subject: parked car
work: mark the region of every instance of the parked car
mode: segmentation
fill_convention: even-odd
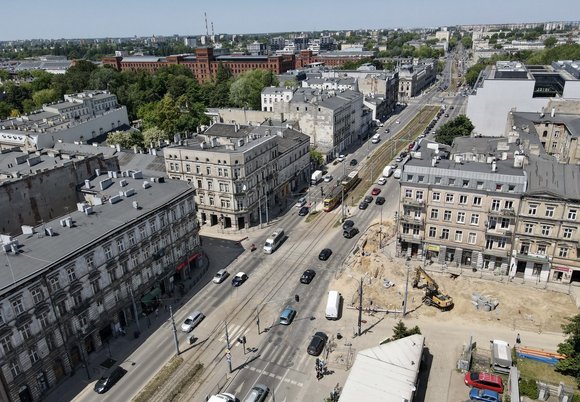
[[[503,393],[504,388],[501,376],[495,374],[483,372],[467,372],[464,378],[464,383],[468,386],[481,389],[485,389],[495,391],[499,393]]]
[[[94,391],[100,394],[104,393],[107,391],[121,379],[127,372],[125,369],[120,366],[116,366],[110,373],[109,375],[101,377],[94,385]]]
[[[325,333],[321,332],[316,332],[310,342],[307,349],[307,353],[311,355],[316,356],[320,355],[328,339],[328,337]]]
[[[237,287],[241,285],[248,279],[248,275],[242,272],[238,272],[232,280],[232,285],[235,287]]]
[[[304,216],[308,215],[309,212],[309,208],[306,206],[304,206],[300,208],[298,215],[300,216]]]
[[[495,402],[501,402],[502,399],[498,393],[494,391],[483,389],[472,388],[469,394],[470,401],[474,401]]]
[[[372,189],[371,194],[373,196],[375,196],[381,193],[381,188],[376,187]]]
[[[350,228],[343,231],[343,237],[348,239],[352,238],[358,234],[359,232],[359,230],[357,228],[353,227]]]
[[[328,260],[332,253],[332,250],[328,248],[326,248],[322,250],[319,255],[319,260],[324,260],[322,261]]]
[[[380,196],[376,198],[375,203],[378,205],[383,205],[385,202],[385,198]]]
[[[296,314],[296,310],[289,306],[287,306],[282,312],[279,317],[279,321],[281,325],[289,325],[293,320]]]
[[[444,116],[447,117],[449,117],[449,114],[446,113]]]
[[[256,384],[250,391],[249,393],[243,401],[244,402],[264,402],[270,391],[270,390],[266,385],[262,384]]]
[[[386,130],[385,128],[385,133],[390,133],[390,129],[388,127]]]
[[[346,158],[346,155],[342,154],[341,153],[337,159],[339,162],[343,162]]]
[[[309,269],[305,271],[304,272],[300,278],[300,282],[304,284],[309,284],[315,276],[316,274],[315,270]]]
[[[327,175],[325,176],[324,177],[324,182],[328,182],[332,181],[333,177],[331,175]]]
[[[342,226],[343,230],[347,230],[349,228],[354,226],[354,221],[350,220],[345,220]]]
[[[198,311],[193,311],[184,321],[181,326],[181,330],[184,332],[188,333],[192,331],[205,317],[204,314]]]
[[[387,180],[387,178],[383,176],[381,176],[378,180],[377,184],[382,185],[386,184]]]
[[[295,205],[295,207],[299,208],[300,207],[304,206],[306,203],[306,198],[302,197],[298,199]]]
[[[362,201],[359,205],[358,209],[363,210],[367,209],[368,205],[368,203],[364,201]]]
[[[400,124],[400,120],[396,120],[395,122],[396,124]]]
[[[403,158],[400,154],[399,156],[396,157],[395,161],[398,162],[402,162]]]
[[[367,203],[368,204],[372,203],[373,199],[373,197],[369,195],[368,195],[364,197],[363,201]]]
[[[225,269],[220,269],[215,275],[212,281],[217,284],[222,283],[229,275],[228,271]]]
[[[352,159],[350,162],[350,166],[356,166],[358,163],[359,162],[355,159]]]

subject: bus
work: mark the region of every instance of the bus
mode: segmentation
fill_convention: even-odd
[[[343,177],[340,181],[341,185],[334,187],[324,200],[324,211],[328,212],[334,209],[337,205],[341,203],[343,195],[343,188],[344,190],[344,196],[356,186],[360,181],[360,179],[358,175],[358,171],[354,171]]]
[[[282,228],[278,228],[268,237],[264,245],[263,249],[264,253],[270,254],[274,252],[281,244],[284,239],[284,231]]]

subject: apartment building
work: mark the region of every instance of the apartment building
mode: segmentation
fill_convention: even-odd
[[[515,233],[515,240],[510,267],[510,276],[536,280],[544,282],[548,280],[561,283],[580,282],[580,165],[568,165],[559,163],[552,158],[531,156],[525,168],[528,178],[528,188],[523,196],[518,213],[518,220]]]
[[[419,64],[406,64],[401,66],[399,70],[399,92],[398,97],[401,99],[405,98],[408,99],[417,96],[436,81],[436,74],[437,76],[436,66],[434,61],[424,61]]]
[[[79,190],[82,201],[68,214],[36,226],[24,226],[20,236],[0,235],[3,252],[0,276],[0,399],[16,401],[38,401],[74,371],[82,369],[93,352],[121,332],[123,327],[155,309],[160,299],[176,290],[187,277],[199,277],[203,273],[197,264],[200,251],[197,221],[195,215],[194,191],[186,182],[145,179],[140,171],[102,172],[97,169]]]
[[[85,91],[81,93],[64,95],[64,101],[43,105],[42,110],[18,117],[0,121],[0,149],[18,147],[23,150],[30,151],[53,147],[56,142],[86,142],[99,136],[122,127],[129,127],[129,122],[126,107],[118,105],[116,96],[106,91]]]
[[[310,161],[308,136],[290,128],[269,126],[242,126],[235,124],[214,124],[205,133],[183,143],[166,148],[164,154],[167,174],[172,178],[190,182],[195,187],[199,218],[202,224],[217,225],[225,229],[243,229],[269,220],[269,211],[285,202],[290,193],[297,190],[299,184],[308,182]]]
[[[514,167],[514,161],[490,161],[486,163],[458,159],[454,160],[444,159],[449,155],[434,143],[422,144],[420,159],[412,159],[405,164],[400,183],[400,200],[398,216],[398,252],[411,257],[415,256],[445,264],[497,271],[507,274],[521,195],[526,190],[526,175],[521,167]]]

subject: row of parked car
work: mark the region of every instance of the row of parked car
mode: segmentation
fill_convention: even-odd
[[[471,387],[469,394],[470,401],[498,402],[502,401],[501,395],[504,391],[502,377],[496,374],[484,372],[467,372],[464,378],[464,381],[467,386]]]

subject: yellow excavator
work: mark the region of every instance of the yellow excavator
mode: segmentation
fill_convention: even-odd
[[[439,291],[439,286],[431,276],[424,270],[420,267],[416,267],[414,278],[412,284],[414,288],[425,288],[425,295],[423,298],[423,302],[427,305],[436,307],[443,311],[450,310],[454,304],[452,297]],[[425,279],[425,284],[420,285],[421,278]]]

